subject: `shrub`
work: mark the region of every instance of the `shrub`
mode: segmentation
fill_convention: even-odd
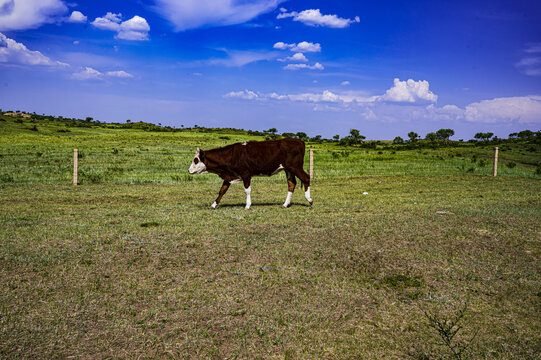
[[[506,162],[506,166],[510,169],[514,168],[516,165],[516,163],[512,161],[507,163]]]

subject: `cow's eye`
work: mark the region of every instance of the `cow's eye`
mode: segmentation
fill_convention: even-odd
[[[200,159],[194,158],[194,164],[198,164],[199,160]]]

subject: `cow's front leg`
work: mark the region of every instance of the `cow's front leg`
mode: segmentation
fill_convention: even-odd
[[[252,203],[251,200],[251,178],[249,177],[245,177],[247,178],[243,178],[244,189],[247,197],[246,198],[246,204],[245,209],[249,209]]]
[[[220,202],[223,196],[227,191],[230,185],[230,182],[224,180],[219,192],[219,194],[217,198],[214,203],[210,206],[213,209],[215,209]]]

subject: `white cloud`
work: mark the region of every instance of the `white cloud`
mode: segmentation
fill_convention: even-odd
[[[0,0],[0,31],[21,30],[32,29],[37,28],[46,23],[53,23],[60,20],[60,16],[66,13],[68,10],[67,6],[60,0]]]
[[[397,77],[394,80],[394,86],[386,91],[385,95],[381,96],[379,100],[383,101],[403,103],[436,102],[438,97],[429,90],[429,85],[428,81],[416,81],[409,79],[406,81],[400,81]]]
[[[111,77],[126,78],[131,78],[135,77],[133,75],[122,70],[118,70],[120,71],[110,71],[106,73],[106,75]]]
[[[25,45],[7,37],[4,34],[0,33],[0,63],[4,63],[24,65],[35,65],[59,67],[69,66],[68,64],[52,60],[38,51],[30,51]]]
[[[302,53],[295,53],[295,54],[284,59],[277,59],[282,62],[287,61],[304,62],[308,62],[308,60],[304,54]]]
[[[121,31],[120,30],[121,14],[116,14],[109,12],[103,17],[97,17],[91,24],[95,27],[101,30]]]
[[[122,14],[118,13],[119,14],[108,12],[105,16],[96,18],[91,24],[95,27],[101,30],[108,30],[117,32],[116,38],[126,40],[139,41],[148,40],[148,32],[150,31],[150,27],[145,19],[137,15],[128,20],[121,22]]]
[[[77,11],[73,11],[67,21],[73,23],[86,23],[87,21],[87,16],[83,15],[81,12]]]
[[[156,4],[154,9],[173,24],[176,31],[180,31],[202,27],[221,26],[240,24],[253,19],[260,15],[274,10],[283,0],[259,0],[243,1],[221,0],[185,0],[181,1],[175,0],[155,0]]]
[[[367,93],[358,91],[346,91],[338,93],[334,93],[329,90],[324,90],[320,93],[282,94],[280,95],[275,93],[267,94],[252,92],[250,93],[257,94],[257,99],[261,100],[268,99],[287,99],[293,101],[314,102],[312,103],[327,102],[346,104],[358,104],[356,105],[406,103],[410,105],[423,105],[429,102],[436,102],[437,96],[428,90],[428,82],[410,80],[402,82],[398,79],[395,79],[394,86],[382,95],[369,96]],[[449,114],[457,111],[459,108],[453,105],[448,105],[436,110],[432,103],[427,109],[432,109],[433,112],[438,111],[442,114]],[[289,64],[290,67],[306,68],[309,65],[303,64]],[[253,99],[256,97],[241,97],[245,99]]]
[[[541,96],[527,96],[523,97],[515,97],[497,98],[490,100],[485,100],[469,104],[465,109],[465,119],[472,122],[493,123],[515,121],[519,123],[541,123]]]
[[[340,83],[342,84],[340,85],[345,86],[350,85],[350,82],[348,81],[344,81]]]
[[[541,76],[541,57],[529,57],[521,59],[518,63],[514,64],[520,71],[526,75],[531,76]]]
[[[322,15],[319,9],[309,9],[303,11],[299,13],[294,11],[289,13],[285,12],[281,12],[277,17],[277,19],[280,19],[292,17],[294,21],[300,21],[306,25],[313,26],[321,26],[335,28],[342,28],[349,27],[351,23],[356,23],[360,22],[360,18],[357,16],[353,19],[349,19],[341,18],[336,15]]]
[[[225,98],[238,98],[248,100],[254,100],[259,99],[259,95],[256,93],[252,91],[248,90],[243,90],[245,91],[241,91],[233,92],[235,91],[229,92],[230,93],[224,95]]]
[[[302,53],[311,52],[319,52],[321,51],[321,47],[319,43],[313,43],[305,41],[303,41],[297,44],[293,43],[291,44],[287,44],[283,42],[279,42],[275,43],[273,47],[276,49],[284,50],[288,49],[294,52]]]
[[[79,80],[87,80],[98,79],[102,79],[103,75],[104,74],[94,69],[89,67],[85,67],[85,69],[77,73],[73,73],[71,77],[74,79]]]
[[[222,65],[230,67],[241,67],[250,63],[267,60],[275,59],[277,56],[277,54],[272,52],[258,51],[243,51],[235,50],[219,49],[227,53],[228,58],[212,59],[207,62],[211,65]]]
[[[302,69],[318,70],[322,70],[324,69],[323,65],[318,62],[317,61],[314,65],[300,64],[289,64],[283,67],[283,69],[288,70],[292,70],[294,71]]]
[[[541,43],[531,43],[533,44],[529,44],[527,48],[524,51],[527,53],[541,53]]]

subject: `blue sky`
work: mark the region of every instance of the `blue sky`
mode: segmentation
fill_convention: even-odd
[[[275,127],[280,132],[304,132],[329,138],[336,134],[344,136],[354,127],[370,139],[391,139],[414,131],[422,135],[441,128],[453,128],[456,134],[453,139],[471,139],[476,132],[489,131],[501,137],[525,129],[538,131],[541,127],[541,3],[534,1],[362,1],[198,0],[82,1],[77,3],[60,0],[0,0],[0,108],[83,118],[88,116],[107,122],[144,121],[179,127],[184,126],[232,127],[259,130]]]

